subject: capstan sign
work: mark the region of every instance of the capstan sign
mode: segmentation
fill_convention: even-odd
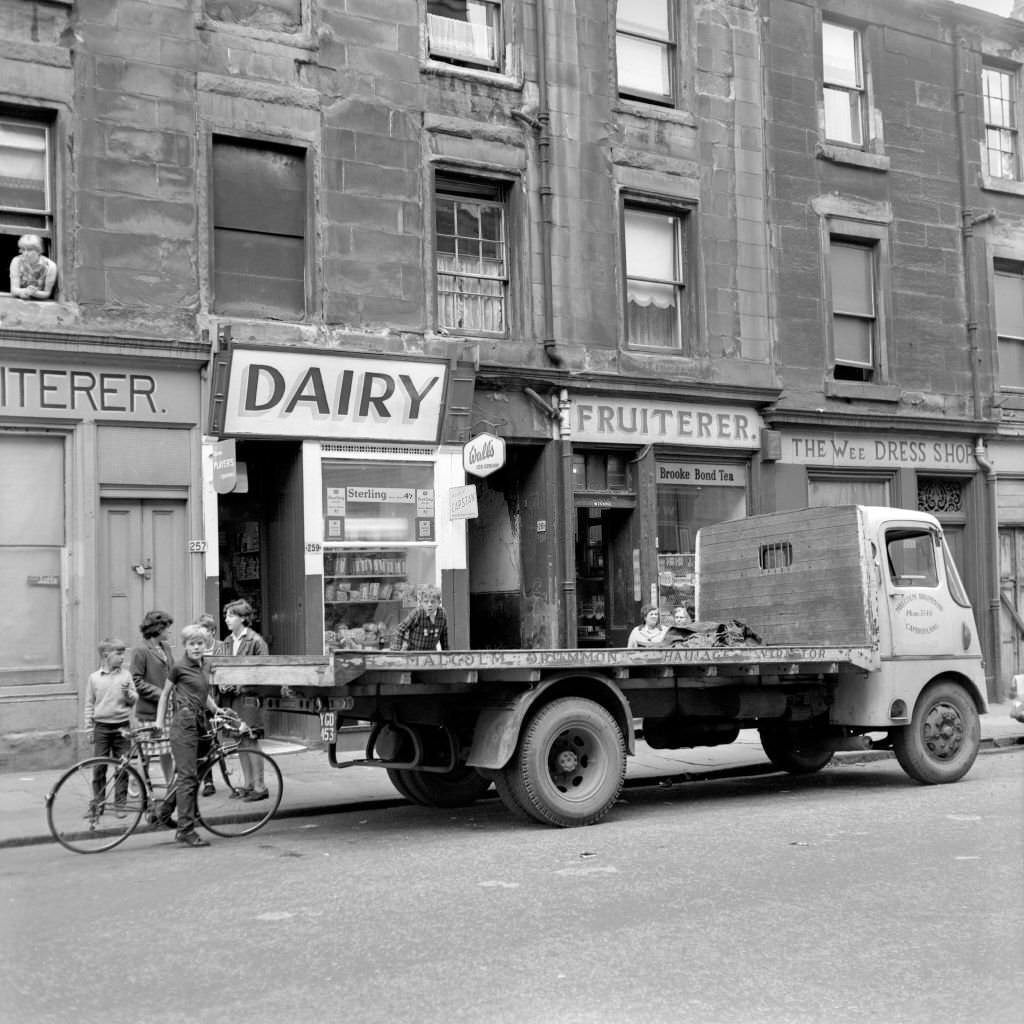
[[[481,433],[473,438],[463,446],[463,459],[464,469],[468,472],[479,477],[486,477],[505,465],[506,445],[504,439],[487,433]]]
[[[436,442],[439,436],[445,391],[447,364],[442,362],[400,360],[297,350],[244,349],[232,348],[221,434],[379,441]]]

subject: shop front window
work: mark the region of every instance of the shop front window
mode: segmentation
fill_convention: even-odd
[[[888,478],[869,478],[830,476],[808,476],[808,505],[812,507],[849,505],[854,504],[873,506],[893,506],[892,481]]]
[[[324,461],[323,472],[325,646],[375,650],[390,647],[392,635],[403,617],[416,606],[416,591],[421,585],[436,583],[435,499],[433,465],[428,463],[400,462],[375,463]]]
[[[702,527],[743,517],[747,514],[746,469],[740,464],[660,462],[656,464],[657,494],[657,532],[659,605],[663,624],[670,624],[675,608],[682,607],[694,615],[696,537]]]

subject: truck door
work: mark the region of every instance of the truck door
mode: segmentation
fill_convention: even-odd
[[[892,657],[932,657],[965,653],[964,638],[966,634],[971,649],[976,650],[978,642],[969,605],[963,588],[937,533],[928,526],[917,523],[886,523],[883,528],[881,542],[881,571],[891,646]],[[951,590],[961,598],[954,601]],[[963,629],[969,625],[969,635]]]

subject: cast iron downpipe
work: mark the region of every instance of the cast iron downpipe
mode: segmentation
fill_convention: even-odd
[[[997,480],[996,470],[987,453],[984,439],[980,437],[976,439],[974,452],[976,461],[986,475],[986,506],[988,525],[992,540],[989,573],[991,577],[991,588],[988,603],[988,624],[990,656],[987,660],[986,683],[989,699],[998,701],[1006,698],[1001,681],[999,658],[1001,645],[1000,626],[1001,601],[1000,590],[999,539]]]
[[[968,49],[962,29],[957,28],[954,55],[955,113],[959,153],[962,257],[964,266],[964,298],[966,314],[966,332],[971,374],[974,418],[980,419],[983,415],[980,379],[980,365],[981,355],[977,341],[978,323],[976,313],[976,292],[974,278],[974,227],[976,222],[974,213],[969,204],[968,178],[970,162],[970,155],[966,119],[966,94],[963,63],[967,59]]]
[[[575,520],[576,512],[572,481],[573,455],[571,433],[571,402],[568,395],[568,390],[563,388],[559,394],[559,444],[560,448],[562,516],[563,520],[561,535],[561,589],[560,644],[566,648],[575,648],[577,644],[576,628],[577,618],[577,603],[575,569]]]
[[[550,182],[550,117],[547,78],[546,35],[546,0],[536,0],[535,15],[538,90],[537,137],[539,168],[539,194],[541,206],[541,239],[543,335],[542,339],[545,352],[551,363],[557,367],[563,367],[564,361],[558,349],[554,334],[552,233],[553,227],[552,200],[552,190]]]

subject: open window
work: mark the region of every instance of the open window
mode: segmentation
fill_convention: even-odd
[[[504,47],[502,25],[502,0],[427,0],[427,25],[428,51],[431,59],[463,66],[500,71]]]
[[[0,292],[9,292],[8,266],[19,254],[18,239],[25,234],[37,235],[42,243],[42,255],[54,260],[54,197],[52,155],[52,125],[49,119],[6,114],[0,107]]]

